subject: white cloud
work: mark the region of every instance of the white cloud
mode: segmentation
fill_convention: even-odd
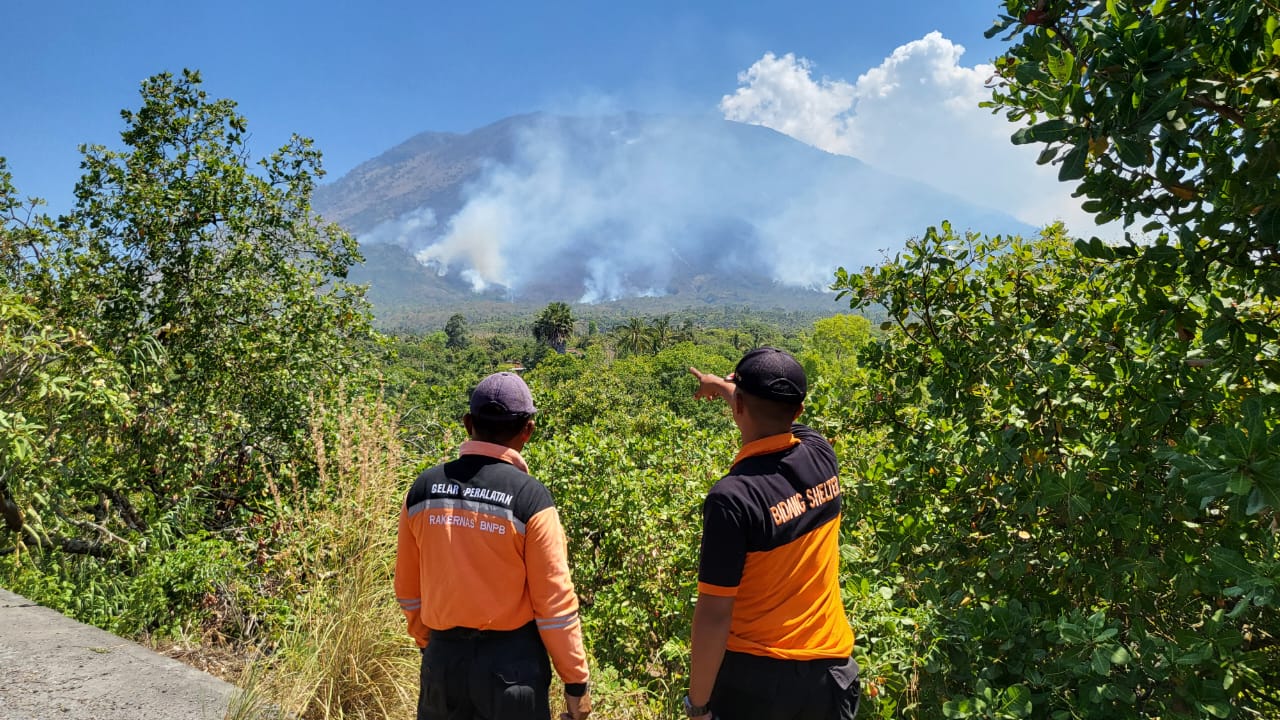
[[[727,119],[765,126],[815,146],[837,154],[850,154],[849,111],[855,99],[855,87],[845,82],[824,79],[816,82],[811,77],[811,65],[807,60],[788,54],[780,58],[769,53],[737,78],[744,86],[733,95],[722,98],[721,107]]]
[[[977,105],[991,96],[984,85],[994,72],[991,65],[964,66],[960,61],[965,49],[935,31],[896,49],[888,58],[850,83],[839,79],[814,79],[812,63],[791,54],[778,57],[769,52],[739,76],[739,90],[723,98],[720,107],[727,119],[768,127],[833,153],[853,156],[879,168],[922,182],[979,205],[1007,212],[1036,227],[1061,218],[1075,234],[1111,234],[1118,231],[1098,228],[1070,194],[1072,187],[1057,180],[1057,167],[1034,164],[1042,146],[1014,146],[1008,139],[1017,126]]]

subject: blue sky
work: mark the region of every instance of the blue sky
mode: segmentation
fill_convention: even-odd
[[[235,99],[250,122],[252,152],[265,155],[295,132],[314,138],[325,155],[331,178],[424,129],[466,131],[516,113],[538,110],[569,112],[624,110],[720,113],[722,99],[740,89],[739,75],[770,54],[802,63],[816,84],[824,78],[849,83],[884,62],[894,50],[937,30],[946,41],[966,47],[962,62],[968,66],[989,61],[1001,46],[982,37],[1001,4],[968,0],[904,0],[900,2],[541,2],[357,3],[272,1],[240,2],[9,0],[0,5],[0,35],[5,93],[0,106],[0,156],[6,156],[20,193],[48,198],[53,210],[65,209],[78,175],[79,143],[118,144],[120,109],[136,107],[139,81],[156,72],[201,69],[210,95]],[[748,112],[734,119],[774,125]]]

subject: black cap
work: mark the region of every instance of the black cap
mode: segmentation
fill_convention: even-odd
[[[805,373],[801,365],[792,355],[781,349],[770,347],[761,347],[747,353],[737,364],[733,376],[738,388],[752,395],[766,399],[795,404],[803,402],[807,392],[807,382]]]
[[[469,406],[471,415],[482,419],[500,421],[532,416],[536,411],[529,389],[521,377],[511,372],[499,372],[488,376],[481,381],[471,393]]]

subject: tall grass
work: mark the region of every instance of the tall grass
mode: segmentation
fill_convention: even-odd
[[[239,718],[264,717],[263,707],[274,706],[281,715],[312,720],[412,718],[418,690],[418,653],[405,631],[405,623],[394,597],[392,579],[398,515],[411,468],[406,468],[394,416],[382,403],[355,399],[320,414],[313,424],[312,435],[320,481],[318,490],[303,498],[286,478],[275,487],[279,517],[290,524],[299,601],[294,610],[295,623],[284,635],[275,654],[248,675],[247,692],[259,700],[235,712]]]

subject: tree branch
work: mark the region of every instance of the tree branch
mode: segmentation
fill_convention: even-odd
[[[1194,96],[1190,98],[1193,105],[1200,108],[1211,110],[1240,126],[1244,125],[1246,121],[1245,116],[1239,111],[1232,107],[1215,102],[1203,96]]]
[[[131,543],[113,533],[104,527],[92,522],[63,518],[69,523],[83,530],[92,530],[97,532],[108,540],[130,547]]]
[[[148,529],[148,525],[139,515],[128,497],[118,490],[113,488],[105,490],[107,494],[116,505],[121,517],[129,528],[140,533],[145,533]]]

